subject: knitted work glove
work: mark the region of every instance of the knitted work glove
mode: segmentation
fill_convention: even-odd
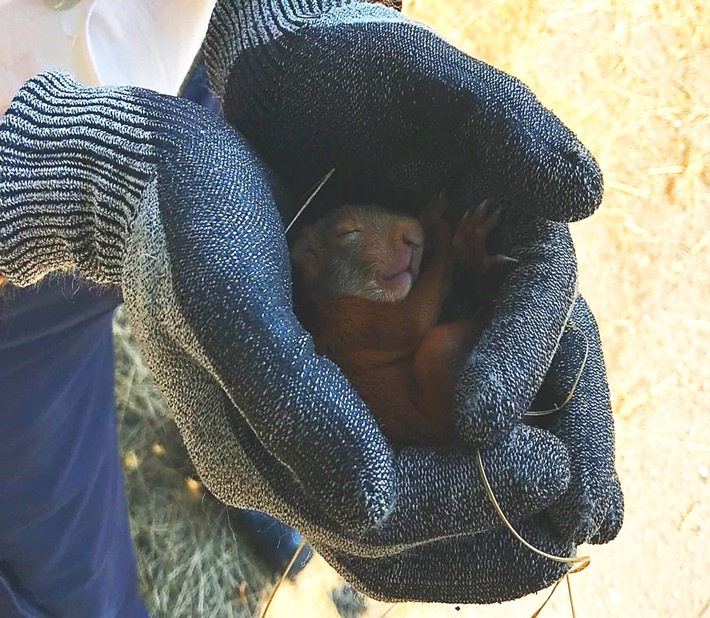
[[[580,376],[571,401],[546,424],[564,442],[572,462],[572,481],[562,500],[544,515],[524,522],[530,541],[552,553],[570,555],[582,541],[607,542],[619,532],[623,511],[621,491],[614,469],[613,428],[606,379],[596,325],[577,291],[575,254],[566,222],[589,216],[602,200],[602,177],[595,160],[573,134],[519,81],[456,50],[427,28],[384,6],[349,0],[219,0],[203,47],[210,77],[230,122],[242,132],[296,193],[302,194],[333,167],[336,171],[326,188],[327,202],[375,202],[417,212],[430,196],[446,186],[452,221],[486,197],[504,197],[509,204],[499,237],[501,252],[521,260],[502,285],[493,319],[463,371],[458,388],[456,412],[459,434],[473,446],[510,444],[546,378],[535,407],[551,407],[564,401]],[[478,537],[430,543],[380,562],[319,548],[339,570],[367,592],[378,596],[451,601],[495,601],[514,597],[553,580],[566,568],[535,557],[498,530]],[[571,316],[584,334],[565,328]],[[452,571],[457,573],[456,584],[444,579]]]
[[[189,102],[137,88],[86,88],[63,73],[44,73],[25,83],[0,122],[0,273],[16,285],[29,286],[55,271],[76,272],[100,286],[121,286],[128,316],[147,362],[174,415],[189,452],[206,486],[227,504],[269,512],[297,529],[347,576],[379,597],[473,601],[508,597],[540,588],[556,577],[560,569],[549,564],[529,573],[515,573],[516,586],[509,586],[507,555],[521,551],[496,531],[508,553],[497,556],[498,545],[479,541],[480,553],[466,553],[475,541],[465,536],[497,527],[498,521],[478,478],[474,454],[468,447],[407,449],[395,455],[356,393],[333,363],[315,354],[312,341],[292,314],[289,259],[280,213],[289,221],[294,211],[281,187],[243,138],[217,116]],[[542,510],[564,494],[570,479],[570,460],[561,442],[545,430],[519,425],[485,452],[486,466],[502,505],[514,520]],[[427,567],[432,586],[421,592],[415,589],[411,562],[401,580],[389,567],[417,548],[448,537],[444,554],[434,542],[436,562]],[[473,588],[471,579],[492,564],[499,564],[494,581]],[[369,589],[361,570],[371,565]],[[560,551],[572,551],[568,542],[560,541]]]

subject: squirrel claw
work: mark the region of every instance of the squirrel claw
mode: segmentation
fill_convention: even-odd
[[[470,269],[481,274],[486,274],[496,267],[518,263],[517,259],[503,255],[488,255],[486,244],[489,235],[501,222],[503,209],[501,205],[493,207],[498,201],[488,198],[476,207],[469,208],[460,222],[453,239],[454,249],[459,260]]]
[[[442,216],[448,207],[448,200],[445,189],[443,189],[430,200],[424,208],[421,215],[425,215],[430,213],[435,215]]]

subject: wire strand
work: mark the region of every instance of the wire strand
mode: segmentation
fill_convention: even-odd
[[[335,168],[332,168],[317,184],[313,191],[299,210],[285,229],[285,234],[287,234],[291,228],[316,196],[322,188],[335,172]]]
[[[568,323],[565,327],[578,332],[583,337],[585,344],[585,350],[579,371],[576,376],[568,395],[560,405],[556,405],[552,408],[544,410],[531,410],[525,413],[524,417],[536,417],[545,416],[557,412],[570,402],[578,384],[588,359],[589,349],[589,343],[585,333],[574,323]]]

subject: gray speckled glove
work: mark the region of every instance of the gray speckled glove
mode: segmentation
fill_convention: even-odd
[[[575,254],[566,223],[590,215],[602,200],[602,177],[595,160],[573,134],[519,81],[454,49],[428,28],[378,4],[348,0],[219,0],[204,48],[208,70],[229,121],[243,133],[297,194],[302,194],[332,167],[337,171],[326,187],[324,204],[356,201],[389,204],[415,212],[437,191],[447,186],[453,220],[486,197],[506,198],[508,205],[497,249],[521,261],[503,283],[491,323],[465,367],[458,386],[456,413],[460,435],[474,446],[485,444],[484,457],[522,432],[520,421],[537,396],[536,407],[551,407],[563,400],[582,371],[573,399],[562,412],[546,420],[549,433],[563,440],[572,463],[572,481],[564,496],[543,515],[522,522],[532,542],[553,553],[570,555],[581,541],[605,542],[615,537],[621,525],[624,504],[614,468],[613,426],[597,327],[577,290]],[[480,535],[429,543],[379,561],[318,547],[341,572],[370,594],[395,598],[491,602],[521,595],[555,579],[565,568],[530,555],[498,530]],[[585,333],[564,329],[570,320]],[[588,345],[589,360],[582,360]]]
[[[509,598],[543,587],[561,571],[553,564],[519,572],[507,559],[519,550],[499,530],[492,534],[501,541],[472,540],[467,536],[497,527],[498,521],[478,479],[473,451],[466,447],[406,449],[395,455],[357,395],[333,363],[315,354],[310,336],[299,325],[292,312],[289,259],[281,217],[290,219],[293,203],[248,143],[220,118],[186,101],[135,88],[86,88],[62,73],[43,73],[25,84],[0,122],[0,273],[18,286],[29,286],[53,272],[76,272],[99,286],[121,286],[127,315],[150,368],[173,413],[194,464],[208,488],[228,504],[267,511],[295,527],[347,577],[377,597],[473,601]],[[515,520],[540,511],[562,496],[570,483],[570,459],[560,440],[544,430],[518,425],[485,451],[486,466],[504,508]],[[427,571],[430,587],[419,589],[415,585],[423,576],[414,556],[431,557]],[[555,540],[561,551],[573,551],[568,540]],[[497,574],[493,579],[480,575],[488,568]],[[473,542],[481,549],[474,554],[466,552]],[[389,566],[403,561],[399,574]]]

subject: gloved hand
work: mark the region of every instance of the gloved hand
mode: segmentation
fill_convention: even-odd
[[[572,483],[562,500],[542,516],[524,522],[532,542],[552,553],[570,555],[579,542],[608,542],[619,532],[623,511],[621,490],[614,470],[613,431],[606,380],[596,325],[577,291],[576,261],[566,222],[589,216],[602,200],[602,176],[592,156],[568,129],[519,81],[456,50],[427,28],[382,5],[350,0],[218,0],[203,49],[210,77],[229,121],[243,133],[297,194],[302,194],[333,167],[336,172],[326,186],[327,202],[377,202],[417,212],[430,196],[446,186],[453,220],[486,197],[504,198],[508,203],[496,250],[521,261],[503,283],[491,324],[465,366],[457,391],[457,423],[461,436],[474,446],[486,444],[485,455],[520,432],[520,421],[547,379],[536,404],[549,407],[564,400],[581,370],[573,398],[548,428],[563,441],[572,462]],[[565,569],[530,555],[527,569],[516,544],[498,530],[478,537],[434,542],[380,561],[319,548],[344,575],[374,596],[436,600],[496,601],[511,598],[551,580]],[[564,330],[572,314],[585,336]],[[453,572],[459,577],[456,584],[444,584]],[[581,361],[588,344],[589,359]]]
[[[370,565],[370,591],[379,597],[473,601],[522,594],[548,584],[561,570],[548,564],[508,586],[507,563],[500,563],[499,578],[471,588],[469,571],[476,576],[495,557],[496,546],[463,537],[496,527],[498,521],[478,479],[474,455],[470,448],[407,449],[395,455],[351,386],[333,363],[315,354],[311,339],[292,314],[289,259],[279,209],[287,221],[294,210],[285,191],[244,139],[217,116],[189,102],[136,88],[85,88],[62,73],[44,73],[25,83],[0,122],[0,273],[16,285],[29,286],[55,271],[76,272],[99,286],[121,286],[126,311],[147,362],[174,415],[194,464],[207,487],[227,504],[269,512],[297,529],[350,579],[365,582],[362,568]],[[486,450],[486,466],[502,505],[514,520],[540,511],[564,494],[570,479],[570,460],[560,441],[546,431],[520,425]],[[401,576],[384,568],[422,552],[438,560],[428,568],[432,585],[422,592],[414,588],[409,561]],[[520,551],[497,531],[509,553]],[[482,553],[465,553],[477,542]],[[454,537],[441,546],[431,540]],[[564,540],[561,549],[572,551]]]

